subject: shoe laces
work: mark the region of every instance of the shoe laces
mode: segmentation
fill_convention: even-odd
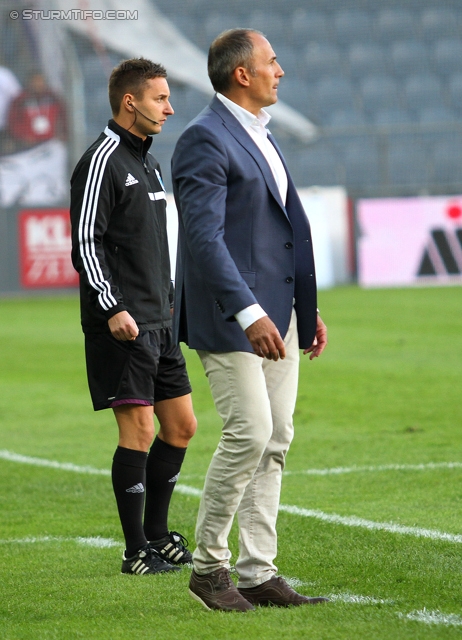
[[[224,568],[220,572],[218,576],[220,582],[227,588],[231,587],[229,586],[234,586],[234,584],[231,578],[229,570],[228,570]]]
[[[188,540],[182,535],[179,533],[175,531],[170,531],[169,536],[172,542],[178,547],[180,547],[187,548],[189,544]]]
[[[165,562],[161,557],[156,550],[149,545],[145,546],[139,552],[140,557],[144,557],[147,564],[151,564],[157,565]]]

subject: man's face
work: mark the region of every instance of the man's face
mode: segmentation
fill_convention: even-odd
[[[169,115],[173,115],[174,111],[169,102],[170,92],[166,78],[158,77],[147,81],[141,100],[134,97],[131,101],[133,105],[139,111],[135,111],[136,117],[135,123],[130,130],[136,134],[144,136],[160,133]],[[149,121],[151,120],[157,122],[158,124]]]
[[[30,79],[30,89],[32,93],[36,94],[40,94],[46,92],[46,82],[44,76],[40,74],[34,74]]]
[[[276,59],[276,55],[267,39],[263,36],[255,33],[248,34],[253,42],[253,67],[254,75],[250,75],[250,82],[247,95],[251,100],[257,110],[275,103],[278,99],[277,92],[277,87],[284,72]]]

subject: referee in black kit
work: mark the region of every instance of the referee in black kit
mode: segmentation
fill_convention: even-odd
[[[170,500],[189,442],[197,427],[191,400],[191,389],[181,350],[172,343],[170,302],[172,297],[166,223],[166,198],[159,165],[149,151],[153,135],[160,133],[169,116],[173,115],[166,71],[161,65],[142,58],[123,61],[113,70],[109,82],[109,99],[113,115],[106,128],[80,159],[71,178],[72,261],[80,276],[81,323],[84,334],[88,381],[95,410],[113,408],[119,431],[119,442],[113,459],[112,480],[126,546],[122,564],[122,573],[145,574],[175,571],[192,560],[186,540],[181,534],[168,529],[167,519]],[[161,428],[155,440],[153,413],[157,418]]]

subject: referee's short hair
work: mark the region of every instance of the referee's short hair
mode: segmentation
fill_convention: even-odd
[[[118,115],[123,96],[127,93],[133,94],[137,99],[141,99],[144,92],[145,86],[148,80],[159,77],[166,78],[167,74],[166,70],[162,65],[141,57],[132,59],[124,60],[117,66],[113,70],[110,77],[108,86],[109,100],[113,115]]]
[[[253,67],[253,44],[250,34],[254,33],[263,35],[260,31],[248,28],[237,28],[223,31],[212,43],[209,49],[208,58],[208,74],[215,91],[222,93],[230,89],[232,76],[235,69],[240,66],[245,67],[252,75],[256,72]]]

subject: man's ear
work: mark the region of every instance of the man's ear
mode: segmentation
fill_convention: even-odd
[[[244,67],[237,67],[233,73],[233,77],[235,81],[238,85],[242,87],[249,86],[250,80],[250,74],[248,70]]]
[[[122,105],[126,111],[130,112],[134,112],[133,104],[134,96],[131,94],[129,94],[128,93],[123,96],[122,101]]]

